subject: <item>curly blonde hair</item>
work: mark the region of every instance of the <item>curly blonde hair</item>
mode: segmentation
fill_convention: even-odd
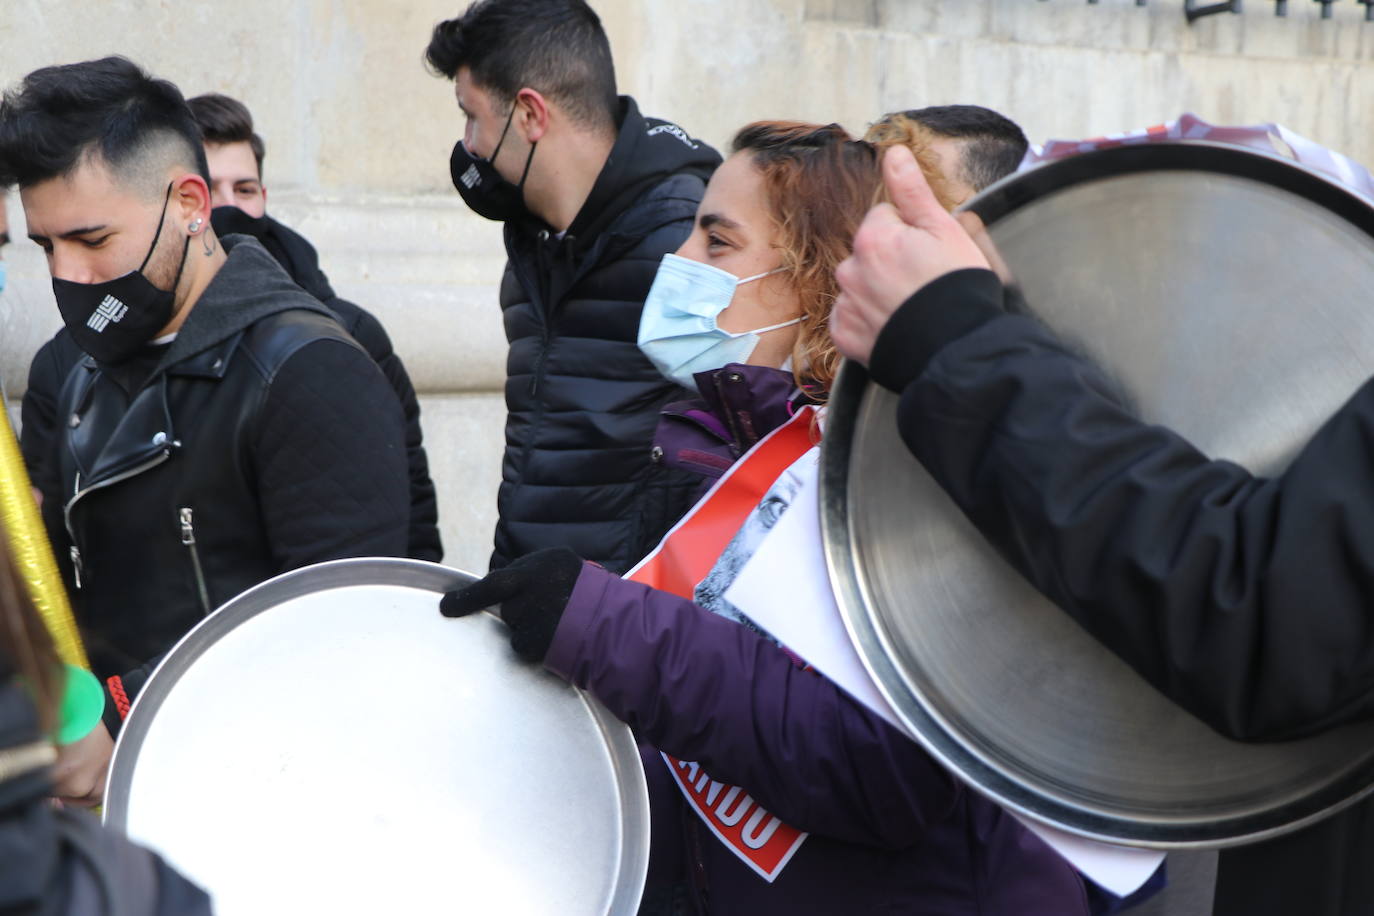
[[[792,354],[793,371],[799,385],[814,401],[825,402],[842,359],[829,334],[829,318],[839,291],[834,269],[851,253],[854,236],[868,209],[885,197],[880,168],[881,153],[888,147],[901,142],[911,148],[942,206],[952,210],[952,197],[928,143],[935,135],[914,121],[898,116],[871,128],[867,140],[856,140],[838,124],[823,125],[785,121],[756,122],[741,129],[732,142],[732,153],[747,152],[763,179],[765,196],[777,231],[782,264],[800,301],[800,328]]]
[[[814,401],[826,400],[841,358],[830,337],[828,323],[839,289],[834,276],[835,268],[849,255],[856,230],[881,187],[880,173],[872,145],[856,140],[837,124],[820,125],[800,122],[772,121],[751,123],[736,134],[731,152],[748,153],[763,179],[764,193],[777,234],[782,263],[800,302],[799,334],[792,353],[793,370],[798,383]]]

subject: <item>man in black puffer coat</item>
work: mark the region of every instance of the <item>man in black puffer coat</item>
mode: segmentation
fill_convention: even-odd
[[[455,148],[451,164],[455,186],[475,213],[504,222],[508,260],[499,298],[508,340],[506,445],[492,568],[543,547],[566,546],[616,572],[624,572],[649,550],[691,503],[696,482],[653,461],[651,441],[661,405],[684,396],[680,388],[663,378],[636,346],[641,309],[663,254],[674,251],[688,235],[707,180],[721,157],[674,124],[642,116],[631,98],[617,96],[609,46],[597,16],[582,0],[483,0],[435,29],[427,55],[433,69],[454,81],[459,104],[468,120],[465,138]]]

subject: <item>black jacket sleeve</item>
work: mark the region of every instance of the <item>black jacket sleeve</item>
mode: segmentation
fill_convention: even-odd
[[[874,379],[901,391],[899,427],[906,444],[985,536],[1037,587],[1160,689],[1226,735],[1251,739],[1281,738],[1324,729],[1374,712],[1374,633],[1367,610],[1374,591],[1374,383],[1368,383],[1325,424],[1280,477],[1260,480],[1233,463],[1209,459],[1173,432],[1138,420],[1119,402],[1109,379],[1031,318],[1001,313],[991,273],[970,271],[947,276],[923,289],[903,306],[878,341],[872,368]]]
[[[436,490],[429,472],[420,423],[420,408],[416,392],[403,363],[396,353],[384,328],[375,316],[360,307],[353,306],[352,320],[345,326],[349,332],[376,362],[399,400],[405,420],[405,437],[410,486],[409,557],[436,562],[441,560],[443,553],[439,530]],[[337,307],[342,300],[335,299],[326,304],[343,315],[343,310]]]
[[[45,501],[60,498],[56,455],[57,435],[57,402],[65,379],[82,355],[80,351],[63,331],[45,343],[37,352],[31,362],[26,389],[21,406],[21,451],[33,485],[43,493]]]
[[[282,572],[331,559],[365,556],[406,556],[409,496],[403,419],[397,401],[375,364],[361,349],[342,341],[322,340],[307,344],[289,358],[272,381],[253,444],[253,458],[258,481],[258,496],[268,544]]]
[[[38,350],[31,363],[26,390],[22,400],[20,441],[22,456],[33,485],[42,495],[41,515],[65,586],[70,590],[74,583],[70,554],[70,543],[63,519],[63,505],[68,496],[60,482],[59,457],[60,428],[56,412],[62,389],[73,369],[84,356],[64,328]]]

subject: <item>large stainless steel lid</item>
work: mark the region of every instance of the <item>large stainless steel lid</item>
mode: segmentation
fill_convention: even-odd
[[[105,820],[160,852],[214,895],[218,914],[530,913],[629,914],[637,910],[647,865],[649,825],[644,775],[630,730],[588,697],[551,675],[514,658],[504,626],[488,613],[450,621],[436,610],[440,594],[473,580],[470,575],[433,564],[398,559],[356,559],[320,564],[272,579],[228,603],[182,639],[149,682],[124,725],[111,768]]]
[[[831,575],[847,625],[869,670],[893,706],[932,752],[977,787],[1010,807],[1086,836],[1160,847],[1233,844],[1291,830],[1358,798],[1374,784],[1374,721],[1289,743],[1244,744],[1225,739],[1166,699],[1017,576],[988,546],[908,452],[895,430],[896,397],[869,382],[861,367],[845,366],[834,391],[823,460],[823,527]],[[1001,182],[971,203],[1036,315],[1114,374],[1145,419],[1171,426],[1214,457],[1231,459],[1262,475],[1283,469],[1297,449],[1374,371],[1374,213],[1367,202],[1323,177],[1276,157],[1229,147],[1183,143],[1113,149],[1050,163]]]

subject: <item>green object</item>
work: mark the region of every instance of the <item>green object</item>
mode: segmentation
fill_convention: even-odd
[[[58,746],[71,744],[87,736],[101,720],[105,705],[104,691],[98,679],[89,670],[69,664],[64,665],[66,677],[56,738]]]

